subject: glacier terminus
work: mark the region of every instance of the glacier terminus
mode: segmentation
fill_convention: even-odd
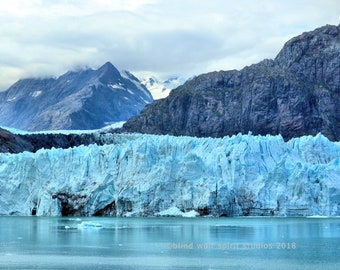
[[[166,135],[120,134],[103,133],[97,132],[107,144],[100,146],[95,144],[64,149],[41,149],[35,153],[27,152],[16,154],[0,153],[0,215],[76,216],[155,216],[160,215],[211,216],[340,216],[340,143],[330,141],[321,134],[296,138],[285,142],[281,136],[259,136],[238,134],[230,137],[215,138],[178,137]]]

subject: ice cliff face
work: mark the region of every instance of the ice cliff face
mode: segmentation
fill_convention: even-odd
[[[281,136],[263,136],[240,135],[215,139],[209,138],[177,137],[133,134],[114,134],[110,144],[101,146],[96,145],[82,146],[66,149],[39,150],[35,153],[24,152],[19,154],[0,154],[0,215],[84,215],[151,216],[175,207],[184,212],[196,211],[202,215],[228,216],[251,215],[303,216],[310,215],[340,215],[340,143],[330,141],[321,135],[304,137],[285,142]]]

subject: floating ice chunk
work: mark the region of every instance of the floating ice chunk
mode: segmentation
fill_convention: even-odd
[[[156,212],[156,216],[182,216],[183,214],[183,212],[179,209],[176,207],[171,207],[171,208],[161,211],[157,213]]]
[[[182,216],[185,217],[191,218],[192,217],[196,217],[200,215],[197,211],[193,210],[191,210],[191,211],[183,213]]]
[[[312,216],[306,216],[306,218],[332,218],[329,216],[324,216],[318,215],[314,215]]]
[[[67,220],[72,221],[80,221],[83,219],[79,218],[70,218]]]
[[[199,216],[199,213],[197,211],[193,210],[192,210],[188,212],[182,212],[179,208],[175,207],[171,207],[171,208],[161,211],[157,213],[156,212],[156,216],[170,216],[177,217],[175,216],[190,217],[195,217]]]
[[[95,230],[103,228],[102,224],[94,222],[85,222],[85,221],[77,225],[77,228],[81,230],[87,229],[91,229]]]

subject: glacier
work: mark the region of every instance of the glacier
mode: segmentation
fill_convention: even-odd
[[[231,137],[213,138],[182,137],[139,134],[105,134],[108,144],[100,146],[94,144],[66,149],[41,149],[35,153],[27,152],[16,154],[0,153],[0,215],[77,216],[152,216],[172,214],[186,216],[265,216],[340,216],[340,142],[332,142],[322,135],[301,137],[285,142],[281,136],[254,136],[250,133],[246,135],[239,134]]]

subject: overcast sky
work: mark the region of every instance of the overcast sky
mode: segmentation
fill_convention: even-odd
[[[306,31],[328,24],[338,25],[340,21],[340,7],[339,0],[186,0],[11,0],[0,2],[0,90],[4,90],[20,78],[33,77],[59,76],[69,70],[78,69],[85,66],[97,68],[107,61],[111,62],[119,69],[128,70],[138,76],[150,73],[164,79],[175,74],[186,77],[216,70],[240,69],[245,66],[258,62],[265,58],[274,58],[287,40]]]

